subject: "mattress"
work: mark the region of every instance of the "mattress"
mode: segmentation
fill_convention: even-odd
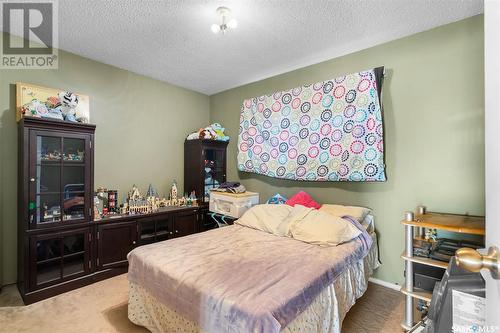
[[[379,265],[376,235],[373,231],[370,235],[373,239],[373,243],[366,256],[345,266],[341,273],[318,294],[308,306],[289,323],[279,331],[281,332],[319,332],[340,333],[341,324],[346,314],[358,298],[364,294],[368,285],[368,278]],[[133,323],[143,326],[154,332],[215,332],[211,329],[202,327],[179,311],[162,301],[154,291],[149,290],[139,283],[130,281],[128,316]]]

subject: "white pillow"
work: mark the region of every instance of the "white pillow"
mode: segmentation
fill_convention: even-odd
[[[281,236],[289,236],[289,226],[290,220],[286,219],[293,209],[293,207],[284,204],[280,205],[272,204],[262,204],[260,205],[255,205],[245,212],[235,223],[248,227]]]
[[[339,217],[347,216],[351,216],[361,223],[365,218],[371,211],[371,209],[363,207],[353,206],[348,206],[332,204],[323,204],[320,209],[320,211]]]
[[[362,232],[350,222],[340,217],[336,216],[317,210],[311,209],[306,215],[293,221],[290,226],[290,231],[293,238],[312,244],[324,246],[335,246],[339,244],[347,242],[358,236]]]

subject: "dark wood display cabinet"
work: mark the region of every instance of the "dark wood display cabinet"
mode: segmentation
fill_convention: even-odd
[[[228,142],[212,140],[199,139],[195,140],[185,140],[184,149],[184,191],[189,194],[194,190],[200,205],[200,217],[203,230],[207,230],[212,228],[217,224],[208,216],[208,199],[210,190],[216,187],[226,181],[227,150]]]
[[[25,303],[29,304],[127,271],[128,265],[126,256],[134,247],[194,233],[202,230],[200,223],[199,207],[168,207],[152,214],[116,216],[99,220],[92,220],[94,156],[94,137],[95,125],[66,122],[25,117],[19,123],[18,246],[18,287]]]

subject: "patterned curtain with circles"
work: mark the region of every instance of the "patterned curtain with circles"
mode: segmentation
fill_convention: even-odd
[[[375,68],[308,85],[245,100],[241,109],[238,142],[238,167],[240,171],[256,173],[276,178],[310,181],[358,181],[370,182],[386,180],[384,158],[383,120],[379,96],[381,85],[380,75]]]

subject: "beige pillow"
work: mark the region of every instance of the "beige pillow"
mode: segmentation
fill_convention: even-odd
[[[310,210],[303,218],[294,220],[290,227],[290,231],[293,238],[302,241],[312,244],[324,246],[335,246],[339,244],[347,242],[358,236],[362,232],[350,222],[339,217],[317,210]]]
[[[347,216],[351,216],[361,223],[365,218],[371,211],[371,209],[363,207],[353,206],[349,206],[330,204],[323,204],[320,211],[339,217]]]
[[[235,223],[248,227],[281,236],[289,236],[289,221],[287,218],[290,213],[293,209],[291,206],[282,204],[281,205],[271,204],[264,204],[260,205],[255,205],[245,212]]]

